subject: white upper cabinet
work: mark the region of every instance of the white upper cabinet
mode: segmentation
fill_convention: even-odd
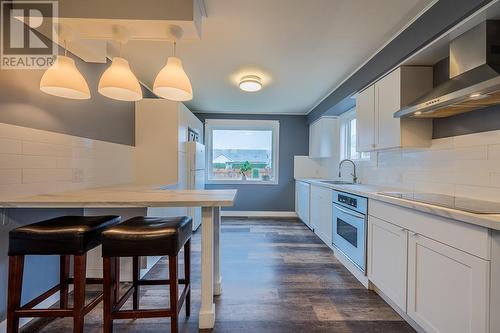
[[[309,158],[329,158],[333,156],[338,147],[337,146],[338,138],[337,117],[322,117],[310,125],[309,130]]]
[[[357,150],[361,152],[401,147],[425,147],[430,146],[432,137],[432,119],[394,118],[393,114],[403,106],[408,104],[432,88],[432,67],[416,66],[403,66],[390,73],[358,94],[356,101],[357,123]]]
[[[375,86],[372,85],[367,88],[358,94],[356,101],[356,115],[357,119],[356,124],[357,124],[356,129],[357,133],[362,133],[357,135],[357,151],[369,151],[375,149]]]

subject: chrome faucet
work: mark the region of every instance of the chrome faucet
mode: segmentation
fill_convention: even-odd
[[[341,178],[342,176],[341,172],[341,168],[344,162],[348,162],[352,163],[353,167],[353,173],[351,173],[351,174],[353,178],[353,183],[357,183],[357,178],[358,180],[356,173],[356,166],[354,162],[352,160],[348,159],[343,159],[339,164],[339,170],[338,177]]]

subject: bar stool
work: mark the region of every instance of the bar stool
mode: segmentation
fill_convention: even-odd
[[[190,316],[190,245],[192,230],[192,219],[185,216],[180,217],[135,217],[105,231],[102,236],[102,248],[104,280],[104,332],[109,333],[113,332],[113,319],[130,319],[164,317],[171,317],[171,333],[178,333],[178,315],[185,300],[186,303],[186,316]],[[170,308],[154,309],[139,309],[139,287],[145,285],[170,285]],[[163,256],[168,255],[169,261],[169,279],[153,280],[140,279],[139,256]],[[133,278],[132,285],[120,299],[119,292],[119,263],[120,257],[133,257]],[[178,255],[182,247],[184,247],[184,279],[178,279]],[[133,310],[121,310],[122,306],[133,294]],[[178,284],[184,284],[183,291],[178,299]]]
[[[84,322],[84,316],[94,308],[102,299],[102,292],[86,306],[85,304],[85,294],[86,284],[97,284],[102,283],[102,279],[86,279],[86,253],[100,244],[100,238],[102,231],[121,222],[119,216],[97,216],[93,217],[75,216],[63,216],[24,226],[10,231],[9,236],[9,266],[7,320],[7,333],[16,333],[19,329],[19,317],[73,317],[73,332],[78,333],[83,332]],[[25,255],[60,255],[60,283],[21,307],[21,302],[24,262]],[[37,305],[58,291],[60,291],[60,309],[32,309]],[[68,284],[74,284],[74,303],[73,308],[68,308]],[[70,255],[74,255],[74,278],[69,277]]]

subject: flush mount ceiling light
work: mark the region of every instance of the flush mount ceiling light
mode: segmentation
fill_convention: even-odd
[[[138,80],[131,70],[127,60],[121,57],[122,45],[128,41],[128,33],[123,27],[113,26],[113,39],[120,44],[120,56],[113,58],[111,66],[104,72],[100,79],[98,87],[98,92],[102,95],[112,99],[123,101],[137,101],[142,99],[142,90]]]
[[[249,92],[256,92],[262,89],[263,85],[262,84],[261,78],[255,75],[249,75],[242,77],[239,83],[239,88],[244,91]]]
[[[59,26],[59,35],[64,38],[64,44],[65,52],[64,56],[58,55],[53,65],[45,71],[40,82],[40,90],[45,93],[55,96],[71,99],[88,99],[91,97],[88,85],[83,76],[77,68],[73,59],[67,56],[67,43],[70,38],[70,32],[62,34]]]
[[[153,88],[153,92],[157,95],[163,98],[174,101],[187,101],[192,99],[193,97],[192,87],[189,79],[183,68],[181,60],[176,57],[176,42],[182,37],[183,31],[181,27],[173,25],[169,27],[169,33],[173,40],[173,56],[167,58],[167,63],[159,72],[154,82]]]

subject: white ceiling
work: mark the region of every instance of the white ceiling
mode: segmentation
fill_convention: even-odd
[[[259,113],[284,114],[306,114],[374,53],[426,7],[433,0],[210,0],[205,0],[208,17],[203,19],[201,40],[181,41],[178,45],[178,54],[182,59],[193,86],[194,99],[186,105],[195,112]],[[163,66],[167,56],[171,54],[172,47],[164,42],[144,41],[130,41],[123,49],[123,55],[129,59],[132,68],[141,81],[151,87],[157,73]],[[237,88],[237,79],[246,74],[256,74],[264,79],[264,89],[257,93],[244,93]]]

